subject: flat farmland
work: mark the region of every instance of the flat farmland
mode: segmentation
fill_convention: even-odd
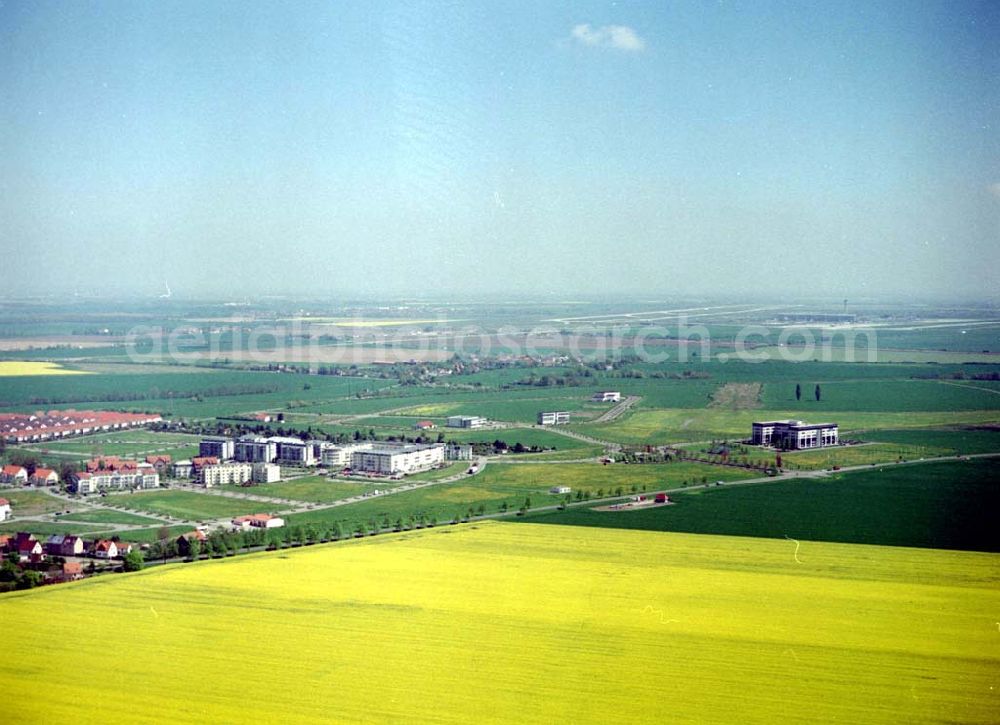
[[[166,432],[158,432],[140,429],[133,429],[98,435],[77,437],[59,441],[51,441],[24,447],[41,452],[68,453],[89,456],[96,452],[102,455],[137,456],[158,453],[173,454],[173,459],[181,459],[197,454],[200,436]]]
[[[802,390],[801,400],[795,400],[795,382],[771,383],[763,387],[763,408],[795,410],[799,416],[822,417],[839,411],[948,411],[971,410],[1000,410],[1000,384],[995,382],[977,381],[901,380],[866,381],[833,381],[821,383],[821,400],[816,402],[814,394],[815,381],[801,380]]]
[[[136,511],[170,516],[184,520],[205,520],[261,512],[262,502],[242,501],[211,494],[180,490],[163,490],[120,495],[116,495],[110,499],[115,505]]]
[[[12,512],[16,517],[32,516],[77,508],[78,506],[60,498],[55,497],[43,491],[19,488],[0,487],[0,497],[8,499],[12,507]]]
[[[90,508],[63,515],[60,519],[72,523],[122,524],[139,526],[146,525],[153,525],[160,523],[155,519],[113,509],[99,508]]]
[[[12,693],[0,707],[10,722],[226,721],[249,706],[264,721],[429,721],[463,723],[483,720],[483,700],[468,693],[490,691],[489,719],[524,722],[722,722],[818,721],[877,722],[993,721],[999,707],[995,614],[1000,606],[996,555],[833,544],[804,544],[797,553],[793,542],[489,522],[192,564],[180,564],[0,597],[7,649],[0,670]],[[99,700],[31,696],[37,672],[59,661],[103,663],[111,650],[130,687],[105,687]],[[228,658],[220,669],[218,655],[245,647],[247,632],[254,633],[254,656]],[[636,675],[655,683],[673,682],[680,672],[685,680],[664,696],[663,686],[636,686]],[[185,662],[183,667],[150,668],[149,662]],[[38,617],[38,611],[59,611],[60,617]]]
[[[391,383],[385,380],[331,376],[309,376],[267,372],[238,372],[221,370],[196,372],[166,373],[94,374],[67,376],[0,377],[0,407],[12,410],[34,411],[40,407],[55,408],[137,409],[179,415],[204,416],[221,416],[279,407],[294,406],[343,399],[364,389],[376,390]]]
[[[861,436],[868,439],[906,445],[932,447],[953,454],[968,454],[994,452],[1000,452],[1000,428],[963,428],[961,429],[911,429],[864,431],[860,432]]]
[[[7,377],[48,376],[79,375],[88,374],[83,371],[67,368],[57,363],[49,362],[23,361],[0,361],[0,378]]]
[[[676,494],[674,506],[625,512],[601,512],[574,507],[561,512],[531,514],[524,520],[546,523],[775,538],[933,548],[1000,552],[1000,537],[995,524],[995,513],[1000,502],[999,459],[979,459],[970,461],[891,466],[864,471],[839,474],[823,479],[787,480],[727,488],[715,487]]]
[[[847,445],[809,450],[780,452],[782,467],[791,470],[820,470],[838,466],[843,467],[859,465],[888,463],[900,460],[912,460],[950,455],[953,453],[949,448],[891,443],[870,443],[872,444]],[[730,460],[740,462],[763,463],[770,466],[776,463],[777,452],[746,445],[743,450],[733,449],[730,455]],[[704,445],[688,445],[681,448],[699,452],[705,455],[709,447]]]
[[[221,489],[260,496],[315,503],[326,503],[352,497],[370,492],[379,487],[385,488],[388,484],[371,484],[351,481],[331,480],[323,476],[309,476],[289,481],[254,485],[250,487],[243,487],[236,485],[224,485]]]
[[[616,489],[621,486],[624,495],[630,494],[633,484],[637,491],[652,491],[681,485],[685,480],[692,484],[707,480],[737,480],[755,475],[741,469],[686,463],[603,466],[597,463],[490,463],[482,472],[459,481],[370,499],[338,508],[292,514],[286,517],[290,523],[339,522],[347,531],[373,520],[381,522],[386,518],[391,522],[411,516],[434,518],[441,524],[482,506],[485,513],[496,513],[505,502],[509,510],[518,510],[529,497],[532,507],[555,505],[563,501],[566,495],[550,494],[549,489],[554,486],[571,486],[573,496],[579,491],[586,491],[596,497],[601,490],[604,496],[613,496]]]
[[[839,424],[842,436],[852,431],[866,431],[866,435],[880,428],[897,429],[970,424],[1000,423],[1000,411],[954,411],[897,413],[893,412],[828,412],[821,421],[800,411],[767,409],[761,410],[727,410],[706,408],[699,409],[640,410],[610,424],[581,424],[572,426],[574,430],[602,439],[637,445],[709,440],[727,438],[731,440],[749,438],[752,421],[794,418],[817,422],[833,421]]]

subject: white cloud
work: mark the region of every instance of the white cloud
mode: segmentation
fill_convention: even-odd
[[[584,45],[598,47],[610,47],[629,52],[639,52],[645,49],[646,43],[631,27],[620,25],[608,25],[595,28],[589,24],[585,23],[574,26],[571,31],[571,38]]]

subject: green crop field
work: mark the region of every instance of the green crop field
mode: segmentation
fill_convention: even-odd
[[[89,457],[93,454],[138,457],[151,454],[163,453],[170,454],[175,460],[197,455],[199,436],[137,429],[90,436],[83,436],[60,441],[52,441],[23,447],[27,450],[40,453],[71,453]]]
[[[821,384],[821,401],[816,401],[814,395],[815,383],[807,379],[802,381],[801,401],[795,399],[795,382],[765,384],[763,395],[763,407],[796,411],[798,416],[827,417],[832,413],[843,411],[933,411],[1000,410],[1000,384],[992,382],[908,380],[858,381],[832,381]]]
[[[530,514],[524,520],[533,522],[777,538],[1000,552],[1000,534],[995,525],[995,512],[1000,504],[1000,488],[996,487],[998,464],[995,459],[897,466],[840,474],[824,479],[802,479],[727,488],[718,487],[676,494],[675,505],[627,512],[601,512],[575,507],[559,512]]]
[[[797,418],[812,420],[800,411],[780,410],[728,410],[707,408],[703,409],[640,410],[610,424],[588,424],[574,425],[573,429],[597,438],[638,445],[710,440],[726,438],[734,440],[750,437],[752,421]],[[870,436],[872,430],[883,428],[891,429],[972,424],[1000,423],[1000,411],[898,412],[839,412],[825,417],[841,426],[841,434],[864,430]]]
[[[177,490],[143,492],[116,496],[109,499],[117,505],[137,511],[170,516],[184,520],[205,520],[261,512],[265,503],[234,499],[212,494]]]
[[[755,475],[742,469],[731,468],[684,462],[685,463],[603,466],[597,463],[534,464],[530,463],[490,463],[481,473],[456,482],[378,497],[336,508],[286,515],[288,523],[338,522],[349,531],[372,520],[381,521],[386,517],[390,521],[423,515],[445,523],[483,505],[485,513],[496,513],[505,502],[510,510],[518,510],[528,497],[533,507],[559,504],[567,496],[548,493],[553,486],[571,486],[571,498],[579,490],[611,497],[619,486],[625,495],[631,493],[634,485],[637,492],[680,486],[682,482],[699,483],[704,480],[737,480]]]
[[[351,394],[367,388],[373,390],[391,384],[384,380],[326,376],[306,376],[264,372],[209,371],[196,373],[102,374],[67,376],[33,376],[14,378],[0,378],[0,409],[33,411],[39,408],[84,408],[142,410],[180,416],[211,417],[345,399]],[[71,384],[64,382],[70,376],[78,382]]]
[[[782,468],[790,470],[814,470],[829,469],[835,466],[843,467],[894,462],[901,460],[908,461],[950,455],[954,452],[946,447],[911,445],[896,443],[869,443],[856,445],[846,445],[809,450],[780,452]],[[748,462],[755,464],[776,465],[778,455],[775,451],[752,446],[739,445],[730,449],[729,461],[740,463]],[[708,456],[709,444],[687,444],[680,448]]]
[[[0,660],[0,675],[13,693],[0,706],[9,722],[227,721],[248,708],[262,721],[527,722],[972,722],[993,721],[1000,706],[995,618],[1000,606],[996,555],[881,547],[777,541],[487,522],[194,564],[178,564],[0,597],[7,656]],[[100,698],[32,697],[38,673],[58,662],[101,663],[110,651],[129,685],[105,687]],[[218,658],[246,647],[248,631],[254,634],[253,656]],[[151,668],[150,662],[183,663]]]
[[[1000,452],[1000,429],[996,428],[982,429],[965,428],[961,429],[911,429],[864,431],[859,432],[860,436],[867,439],[904,445],[923,446],[945,451],[951,454],[969,454],[995,452]]]
[[[289,481],[254,485],[250,487],[243,487],[236,485],[226,485],[221,489],[260,496],[317,503],[325,503],[352,497],[366,493],[380,487],[379,485],[352,481],[331,480],[323,476],[308,476]],[[384,483],[380,488],[385,488]]]

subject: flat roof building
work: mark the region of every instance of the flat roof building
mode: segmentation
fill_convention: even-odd
[[[537,415],[537,421],[538,425],[558,425],[570,423],[570,413],[565,411],[560,411],[558,412],[539,412]]]
[[[199,456],[204,457],[213,456],[217,458],[221,461],[232,460],[235,455],[235,444],[232,439],[223,437],[208,437],[201,440],[199,446]]]
[[[752,423],[751,443],[755,445],[768,446],[789,450],[795,450],[822,447],[839,445],[839,431],[837,423],[808,424],[798,420],[780,420],[778,421],[761,421]]]
[[[621,393],[618,391],[602,391],[595,393],[592,397],[592,401],[597,402],[619,402],[621,398]]]
[[[447,419],[447,427],[458,428],[478,428],[483,427],[489,422],[486,418],[475,416],[449,416]]]
[[[432,468],[444,462],[445,446],[441,444],[407,444],[394,446],[386,445],[353,452],[351,469],[384,475],[408,474]]]

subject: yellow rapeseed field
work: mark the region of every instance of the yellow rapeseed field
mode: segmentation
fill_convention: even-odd
[[[0,361],[0,377],[38,376],[45,375],[77,375],[90,374],[86,371],[67,369],[57,363],[30,361]]]
[[[153,570],[1,596],[0,721],[45,723],[430,721],[441,722],[870,722],[995,721],[1000,708],[999,556],[986,554],[489,522]]]

